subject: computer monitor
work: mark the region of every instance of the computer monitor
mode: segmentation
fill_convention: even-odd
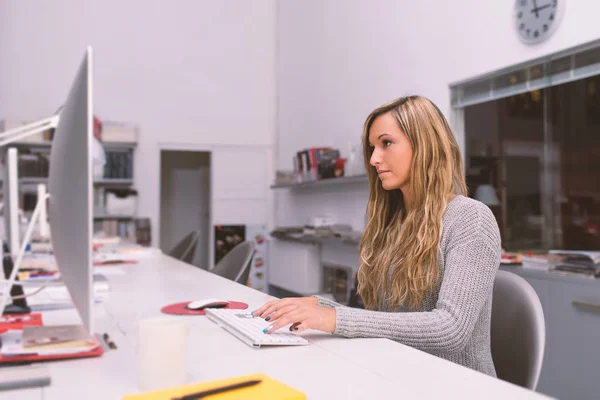
[[[88,47],[74,79],[66,101],[60,113],[59,121],[53,136],[50,154],[48,192],[50,197],[48,203],[48,214],[54,254],[63,280],[86,329],[90,334],[94,334],[92,313],[94,300],[92,282],[93,276],[92,253],[93,205],[92,152],[93,130],[92,68],[92,48]]]

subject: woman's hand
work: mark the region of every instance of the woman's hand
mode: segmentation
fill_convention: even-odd
[[[253,312],[254,316],[262,317],[266,321],[271,322],[271,327],[264,333],[271,333],[291,323],[290,331],[300,332],[306,329],[314,329],[332,333],[335,329],[335,323],[336,313],[335,309],[323,307],[319,307],[317,298],[313,297],[306,297],[304,298],[286,298],[279,300],[268,302],[260,308]]]

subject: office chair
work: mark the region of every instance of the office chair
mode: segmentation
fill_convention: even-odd
[[[532,390],[536,389],[541,371],[545,345],[545,319],[541,303],[535,291],[525,279],[511,272],[499,270],[496,275],[494,284],[491,319],[491,344],[492,356],[498,378]]]
[[[253,241],[246,241],[237,245],[226,254],[217,264],[211,272],[215,273],[215,274],[245,285],[247,282],[255,249]]]
[[[167,254],[179,260],[187,263],[192,265],[197,247],[199,236],[199,231],[193,231],[188,234],[175,245],[172,249],[167,252]]]

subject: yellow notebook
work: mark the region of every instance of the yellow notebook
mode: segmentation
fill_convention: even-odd
[[[261,380],[261,382],[253,386],[236,389],[221,393],[209,396],[209,400],[249,400],[253,399],[262,400],[306,400],[305,394],[283,383],[273,379],[263,374],[254,374],[199,384],[192,384],[175,388],[163,389],[155,391],[124,396],[122,400],[169,400],[174,397],[178,397],[202,391],[251,380]]]

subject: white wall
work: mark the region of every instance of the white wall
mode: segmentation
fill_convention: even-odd
[[[423,1],[373,0],[368,2],[361,0],[307,0],[300,2],[281,2],[279,20],[280,51],[279,55],[278,148],[277,168],[292,169],[292,154],[303,147],[331,145],[347,153],[349,143],[360,139],[365,118],[376,107],[391,99],[409,94],[420,94],[430,98],[450,118],[450,103],[449,84],[600,38],[600,26],[597,22],[600,6],[597,0],[567,1],[565,16],[557,32],[547,41],[536,46],[526,46],[519,41],[513,27],[512,12],[515,1]],[[363,190],[358,196],[333,195],[317,199],[322,204],[336,204],[338,214],[351,219],[364,212],[365,204],[356,205],[358,199],[366,199],[367,191]],[[288,192],[277,196],[277,224],[292,224],[291,209],[318,208],[318,204],[307,196],[306,207],[301,206],[298,199],[291,200]]]
[[[94,50],[94,91],[95,112],[100,119],[134,122],[140,129],[139,145],[136,151],[135,184],[139,192],[139,215],[152,217],[153,244],[158,244],[160,191],[159,146],[187,149],[191,147],[214,150],[213,165],[219,165],[219,180],[213,180],[213,192],[228,199],[227,208],[234,206],[238,223],[254,222],[255,214],[244,200],[236,200],[238,195],[219,185],[233,185],[264,178],[264,170],[272,170],[269,157],[274,140],[276,84],[275,76],[276,14],[275,0],[230,0],[226,2],[191,0],[165,1],[127,0],[59,0],[40,2],[13,0],[2,0],[0,4],[0,118],[17,119],[37,119],[53,114],[64,98],[86,46],[91,45]],[[230,160],[240,147],[253,154],[254,164],[242,166]],[[260,198],[264,216],[268,207],[268,192],[265,188]],[[216,201],[212,208],[217,216],[227,213]],[[241,167],[244,171],[243,181],[239,175]]]

